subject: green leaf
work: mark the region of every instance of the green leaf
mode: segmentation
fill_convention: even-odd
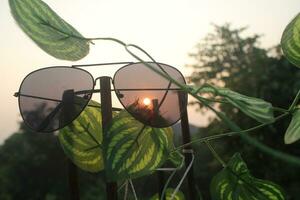
[[[179,168],[181,168],[182,167],[184,163],[183,164],[184,156],[182,154],[177,151],[173,151],[175,152],[170,153],[170,155],[168,159],[169,159],[174,166],[174,167]],[[174,149],[173,146],[172,149]]]
[[[285,196],[283,191],[280,186],[269,181],[265,180],[258,179],[252,176],[251,175],[245,163],[242,159],[239,153],[236,153],[231,159],[228,164],[226,168],[219,172],[212,180],[210,187],[210,189],[212,200],[266,200],[284,200]]]
[[[272,104],[263,100],[258,98],[250,97],[246,96],[230,90],[226,88],[217,88],[215,87],[216,90],[218,95],[224,97],[228,102],[242,111],[243,113],[259,122],[264,123],[274,122],[274,116]]]
[[[69,24],[60,17],[46,4],[40,0],[9,0],[11,11],[12,14],[17,23],[26,34],[42,49],[49,54],[59,59],[75,61],[80,59],[86,56],[89,52],[89,41],[83,38],[81,34]]]
[[[170,156],[170,151],[174,149],[173,142],[173,133],[171,128],[157,129],[159,128],[146,127],[143,129],[144,125],[135,119],[125,111],[121,111],[113,120],[108,131],[105,135],[105,141],[104,145],[105,153],[105,162],[106,176],[112,181],[127,179],[132,179],[152,173],[157,168],[161,166]],[[182,157],[174,155],[172,159],[177,164],[182,162]]]
[[[290,144],[295,142],[300,139],[300,111],[298,108],[293,114],[292,120],[285,134],[284,138],[285,144]]]
[[[281,46],[284,54],[290,62],[298,67],[300,67],[300,12],[287,26],[284,31],[281,40]]]
[[[96,172],[100,171],[104,169],[103,157],[103,153],[102,148],[95,148],[91,150],[87,151],[89,149],[95,146],[102,145],[103,138],[101,125],[102,121],[101,112],[100,108],[91,107],[87,106],[77,119],[72,122],[72,124],[60,130],[58,137],[61,145],[65,153],[77,166],[83,170],[91,172]],[[92,101],[88,105],[101,106],[96,102]]]
[[[185,200],[185,198],[184,194],[180,191],[178,191],[174,197],[173,200]],[[166,200],[171,200],[172,195],[174,191],[174,189],[173,188],[170,188],[166,189]],[[159,196],[160,195],[156,194],[151,198],[149,199],[152,200],[160,200],[159,197]]]

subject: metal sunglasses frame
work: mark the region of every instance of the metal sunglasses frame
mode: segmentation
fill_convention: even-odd
[[[164,73],[169,74],[159,65],[163,65],[171,68],[178,72],[181,76],[184,82],[183,84],[186,84],[185,78],[181,72],[176,68],[172,66],[163,63],[155,62],[112,62],[108,63],[84,64],[79,65],[61,66],[54,66],[42,68],[33,71],[26,75],[23,79],[20,85],[18,92],[13,95],[18,98],[18,105],[21,116],[26,126],[32,130],[36,132],[43,132],[47,133],[54,132],[67,126],[73,122],[82,112],[87,106],[91,107],[100,108],[100,106],[90,105],[88,104],[92,98],[92,94],[97,93],[101,93],[101,89],[95,89],[96,83],[101,77],[94,78],[90,72],[86,70],[82,69],[83,68],[91,67],[96,66],[119,65],[124,65],[117,70],[114,74],[113,78],[109,77],[112,81],[113,89],[111,89],[111,92],[114,91],[119,101],[125,110],[133,117],[137,120],[146,125],[151,127],[158,128],[163,128],[171,126],[178,122],[182,118],[179,117],[176,121],[172,123],[167,126],[161,126],[163,127],[155,126],[155,127],[150,124],[145,123],[144,121],[142,122],[133,114],[132,114],[122,102],[121,99],[121,95],[118,91],[142,91],[151,90],[166,91],[164,96],[159,105],[160,108],[169,90],[183,91],[179,88],[170,88],[171,84],[170,81],[167,88],[144,88],[116,89],[114,82],[116,74],[121,70],[133,64],[148,63],[153,63],[157,65]],[[83,71],[88,74],[91,78],[93,88],[90,90],[77,91],[75,94],[80,94],[91,93],[90,97],[87,99],[86,103],[74,118],[63,126],[53,130],[49,131],[41,131],[33,129],[26,121],[21,110],[21,106],[20,99],[21,96],[35,98],[52,101],[58,102],[62,102],[62,100],[46,98],[24,94],[21,93],[21,89],[24,82],[29,76],[39,71],[47,69],[51,69],[52,68],[62,68],[75,69]],[[182,106],[187,107],[188,95],[186,93]],[[123,108],[117,108],[113,107],[112,110],[115,111],[121,111]],[[179,111],[182,112],[182,110]]]

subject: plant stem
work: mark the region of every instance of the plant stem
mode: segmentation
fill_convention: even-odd
[[[292,111],[296,105],[300,97],[300,90],[299,90],[291,105],[289,108],[289,111]]]
[[[125,43],[122,41],[118,39],[109,37],[105,37],[101,38],[85,38],[90,41],[95,40],[106,40],[115,42],[125,47],[126,47],[126,43]]]
[[[239,131],[233,131],[221,134],[218,134],[202,138],[193,140],[190,142],[177,147],[174,151],[180,150],[181,149],[192,144],[197,143],[202,143],[206,141],[209,141],[222,138],[225,137],[237,135],[241,135],[241,134],[253,131],[268,125],[272,124],[273,122],[268,122],[270,123],[264,123],[254,127],[251,127],[251,128]],[[290,115],[287,113],[285,113],[279,116],[274,119],[274,122],[277,121],[282,118],[287,117],[285,116]]]
[[[195,98],[200,102],[201,102],[207,107],[213,111],[230,129],[238,134],[243,130],[239,127],[222,113],[217,111],[204,100],[203,97],[199,96],[199,92],[205,92],[205,87],[196,90],[189,86],[180,83],[176,80],[172,78],[169,74],[165,73],[146,62],[135,54],[129,50],[129,47],[133,47],[139,50],[149,57],[152,61],[156,63],[156,61],[144,50],[138,46],[133,44],[127,44],[118,39],[107,37],[109,38],[87,38],[87,40],[108,40],[113,41],[125,47],[126,51],[135,58],[141,62],[147,67],[177,86],[182,90],[186,92]],[[256,140],[245,134],[239,134],[243,139],[250,144],[255,146],[263,152],[281,160],[295,165],[300,166],[300,160],[298,157],[287,154],[273,149],[264,145]],[[297,103],[300,97],[300,90],[299,90],[293,102],[288,111],[292,111]],[[210,92],[215,87],[211,86],[213,88],[207,88]],[[214,139],[221,138],[219,136]]]
[[[223,167],[224,169],[227,165],[226,164],[221,158],[209,142],[208,140],[203,141],[205,142],[212,154],[216,159],[216,160],[220,161],[219,162]]]
[[[263,152],[272,156],[273,157],[285,162],[292,164],[299,167],[300,165],[300,158],[297,157],[271,148],[256,140],[246,134],[240,134],[241,138],[250,144],[256,147]],[[224,115],[224,113],[216,111],[215,109],[212,109],[221,120],[232,130],[237,132],[241,132],[242,130],[241,128]],[[282,115],[287,115],[290,113],[285,113]],[[206,105],[208,104],[205,102],[201,102],[203,103]],[[211,108],[211,106],[209,104],[207,107]],[[278,117],[282,117],[284,116],[280,116]]]
[[[275,111],[278,111],[283,113],[287,113],[290,111],[279,107],[274,107],[273,105],[272,109]]]

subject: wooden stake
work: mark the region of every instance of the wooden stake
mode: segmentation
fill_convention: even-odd
[[[182,140],[183,144],[188,143],[191,141],[189,123],[187,110],[186,103],[186,94],[182,92],[179,92],[179,99],[181,114],[181,122]],[[193,167],[191,167],[190,171],[189,171],[187,176],[188,180],[188,184],[189,198],[191,200],[195,200],[196,198],[195,182],[194,178]],[[185,166],[187,167],[190,163],[192,160],[192,155],[189,153],[185,154],[184,153],[185,159]],[[192,146],[188,146],[183,148],[186,150],[187,150],[187,152],[192,150]]]
[[[77,168],[70,159],[67,158],[68,166],[68,173],[69,179],[68,177],[69,182],[70,200],[80,200],[80,195],[78,183],[78,175]]]
[[[164,179],[164,175],[163,171],[159,171],[157,172],[158,174],[157,173],[158,181],[158,189],[159,199],[161,199],[162,194],[164,187],[165,182]],[[159,107],[158,109],[159,104],[158,99],[153,99],[152,101],[153,111],[155,112],[153,112],[155,116],[154,117],[154,118],[158,117],[159,111]],[[164,200],[166,199],[166,196],[164,196],[163,199]]]
[[[112,119],[112,109],[111,92],[110,77],[109,77],[103,76],[105,77],[100,77],[100,82],[101,102],[101,106],[102,122],[103,134],[105,134],[108,128],[109,123],[111,123]],[[107,200],[117,200],[117,183],[115,182],[106,182],[106,190]]]
[[[69,158],[67,158],[68,172],[69,192],[69,196],[70,200],[80,200],[80,195],[78,181],[78,175],[77,168]],[[62,108],[63,116],[61,120],[65,120],[69,121],[68,118],[69,120],[72,116],[72,112],[74,108],[74,90],[68,90],[64,91],[62,99]]]

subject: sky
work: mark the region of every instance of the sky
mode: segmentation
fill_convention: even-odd
[[[289,22],[300,10],[300,0],[167,0],[105,0],[65,0],[61,1],[45,0],[48,5],[86,37],[114,37],[129,43],[137,44],[149,52],[157,61],[171,65],[177,68],[187,76],[192,72],[184,66],[191,61],[188,55],[199,41],[204,38],[206,34],[212,31],[212,23],[220,25],[229,22],[235,27],[248,26],[247,35],[256,33],[264,35],[260,43],[264,47],[269,47],[279,43],[283,30]],[[18,123],[22,120],[19,114],[17,99],[12,95],[17,91],[22,80],[31,71],[44,67],[56,65],[70,65],[75,63],[55,59],[36,46],[22,31],[15,23],[9,9],[8,0],[0,0],[0,71],[1,75],[0,94],[1,99],[0,110],[0,143],[19,129]],[[105,41],[97,41],[92,47],[88,56],[75,64],[127,61],[134,61],[123,48],[113,43]],[[208,116],[195,112],[192,107],[188,109],[190,122],[199,126],[206,126]],[[94,77],[106,75],[112,76],[118,68],[114,67],[92,69]],[[114,99],[114,105],[119,105]]]

